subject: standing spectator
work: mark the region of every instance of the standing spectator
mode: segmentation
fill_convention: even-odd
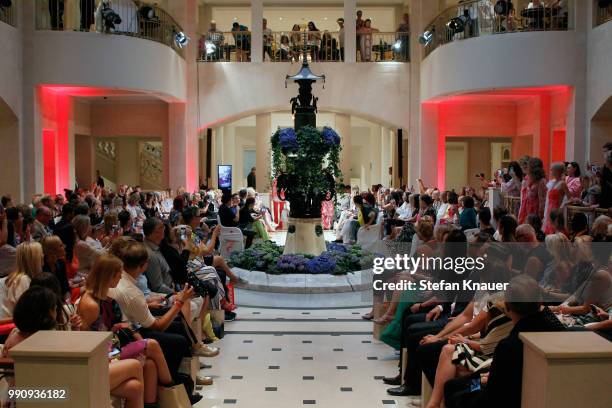
[[[359,31],[360,35],[359,36],[360,41],[359,44],[360,53],[362,62],[370,62],[372,59],[372,50],[373,40],[372,33],[379,32],[379,30],[371,26],[371,20],[367,19]]]
[[[545,174],[543,167],[543,163],[541,159],[533,157],[529,159],[528,166],[528,175],[521,191],[521,205],[518,220],[519,224],[523,224],[529,214],[535,214],[543,220],[546,198],[547,188]]]
[[[290,38],[294,56],[296,61],[298,61],[304,44],[303,38],[299,24],[295,24],[292,29],[292,32]]]
[[[213,19],[210,24],[210,28],[208,32],[205,37],[205,43],[201,45],[202,53],[202,59],[211,60],[215,61],[222,60],[224,55],[223,51],[224,43],[225,39],[223,33],[217,30],[216,22]],[[206,42],[210,42],[214,47],[211,54],[208,54],[206,47]]]
[[[282,35],[280,39],[279,49],[278,56],[281,61],[289,61],[293,59],[294,57],[292,49],[290,45],[290,41],[288,36],[286,35]]]
[[[546,235],[554,233],[554,228],[551,217],[551,214],[559,209],[564,198],[569,194],[568,189],[563,176],[565,166],[563,162],[552,163],[550,171],[551,179],[547,184],[547,192],[545,205],[544,226],[544,231]]]
[[[252,167],[251,171],[250,172],[247,177],[247,187],[253,188],[256,189],[256,167]]]
[[[566,170],[566,174],[565,180],[567,187],[569,191],[569,195],[568,199],[580,198],[582,190],[581,179],[581,173],[580,166],[576,161],[567,163]]]
[[[335,61],[339,59],[338,47],[336,39],[332,38],[331,34],[327,31],[325,31],[322,36],[319,55],[319,59],[325,61]]]
[[[105,183],[103,178],[101,175],[100,170],[96,170],[96,185],[102,189],[105,187]]]
[[[266,53],[267,53],[271,61],[274,60],[272,52],[273,36],[271,29],[267,27],[267,19],[264,18],[262,23],[263,23],[262,31],[263,35],[263,56],[262,58],[265,62],[265,57]]]
[[[364,20],[362,18],[364,13],[360,10],[359,9],[356,13],[357,18],[356,19],[356,50],[360,50],[360,33],[362,28],[364,24]],[[360,55],[361,59],[363,59],[363,55]]]
[[[344,22],[345,24],[344,18],[337,18],[337,23],[339,27],[338,34],[338,39],[340,56],[340,60],[344,62],[344,49],[345,33]]]
[[[404,12],[402,21],[397,29],[397,37],[396,39],[399,43],[399,49],[395,49],[396,60],[401,61],[410,61],[410,44],[409,37],[410,29],[409,14]]]
[[[314,22],[310,21],[308,24],[308,29],[307,42],[306,44],[310,52],[313,61],[317,60],[319,51],[319,43],[321,39],[321,35],[319,30],[316,26]]]
[[[250,35],[251,35],[248,31],[248,27],[240,24],[238,22],[234,22],[232,26],[232,31],[234,38],[236,50],[236,62],[245,62],[249,60],[249,55],[251,46],[250,43]]]

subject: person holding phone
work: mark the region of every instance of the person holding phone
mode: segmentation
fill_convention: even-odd
[[[168,310],[161,316],[154,316],[150,311],[144,294],[136,284],[138,277],[147,269],[149,261],[149,254],[145,245],[131,238],[123,237],[114,241],[109,252],[123,261],[123,271],[116,287],[109,290],[109,296],[117,302],[128,321],[142,326],[140,333],[145,338],[155,339],[160,345],[172,377],[176,382],[181,361],[185,357],[191,357],[193,352],[197,352],[197,344],[192,353],[192,340],[181,320],[177,319],[183,307],[189,307],[188,303],[194,296],[194,290],[189,284],[185,284],[184,288],[174,295],[174,291],[166,293],[174,296],[174,301]],[[189,398],[193,404],[202,397],[197,394],[193,394]]]

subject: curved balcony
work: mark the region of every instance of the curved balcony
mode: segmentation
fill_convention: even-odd
[[[307,31],[286,31],[282,32],[271,32],[271,35],[264,35],[264,61],[277,62],[301,62],[305,53],[310,62],[341,62],[345,60],[343,41],[339,32],[319,31],[314,34]],[[251,46],[251,31],[237,31],[229,32],[213,31],[200,36],[198,62],[250,62]],[[357,44],[356,62],[409,62],[409,32],[374,32],[370,34],[357,34]]]
[[[183,48],[178,34],[183,32],[181,27],[170,14],[156,5],[134,0],[114,0],[110,8],[102,8],[102,2],[96,7],[96,2],[92,0],[76,2],[69,2],[50,0],[46,2],[36,2],[36,29],[39,30],[95,32],[103,34],[120,35],[150,40],[163,44],[175,50],[180,56],[184,57]]]
[[[594,0],[596,9],[595,14],[595,26],[599,26],[611,21],[612,21],[612,0]]]
[[[4,4],[0,3],[0,22],[5,23],[14,27],[16,26],[16,9],[15,5],[10,2]]]
[[[426,27],[426,31],[420,36],[419,41],[424,47],[425,58],[438,48],[449,43],[484,36],[538,31],[567,31],[573,29],[573,22],[574,0],[565,1],[561,6],[527,8],[526,1],[518,1],[517,7],[506,5],[509,3],[486,0],[471,0],[458,5],[448,7],[435,17]]]

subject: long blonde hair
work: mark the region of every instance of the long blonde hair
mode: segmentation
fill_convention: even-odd
[[[95,299],[102,300],[106,299],[111,282],[115,276],[123,270],[123,264],[121,260],[114,255],[108,254],[103,254],[95,261],[86,279],[86,283],[85,287],[87,292],[91,294]]]
[[[9,288],[25,275],[31,279],[42,273],[43,261],[43,250],[41,244],[37,242],[30,242],[26,241],[17,246],[16,251],[16,269],[7,278],[6,284]]]

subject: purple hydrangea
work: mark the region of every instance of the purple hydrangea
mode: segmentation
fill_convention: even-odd
[[[309,273],[314,274],[333,274],[336,267],[335,261],[331,258],[324,255],[322,255],[309,260],[306,265],[306,269]]]
[[[340,144],[340,137],[337,133],[336,131],[329,127],[324,127],[322,131],[322,135],[323,139],[324,142],[329,145],[336,146]]]
[[[334,242],[327,242],[327,251],[347,252],[348,250],[346,246],[342,244]]]
[[[279,131],[279,144],[283,152],[292,152],[296,151],[299,147],[296,134],[293,128],[285,128]]]
[[[284,273],[300,273],[305,270],[308,259],[301,255],[287,254],[289,255],[282,255],[277,261],[276,265],[279,270]]]

